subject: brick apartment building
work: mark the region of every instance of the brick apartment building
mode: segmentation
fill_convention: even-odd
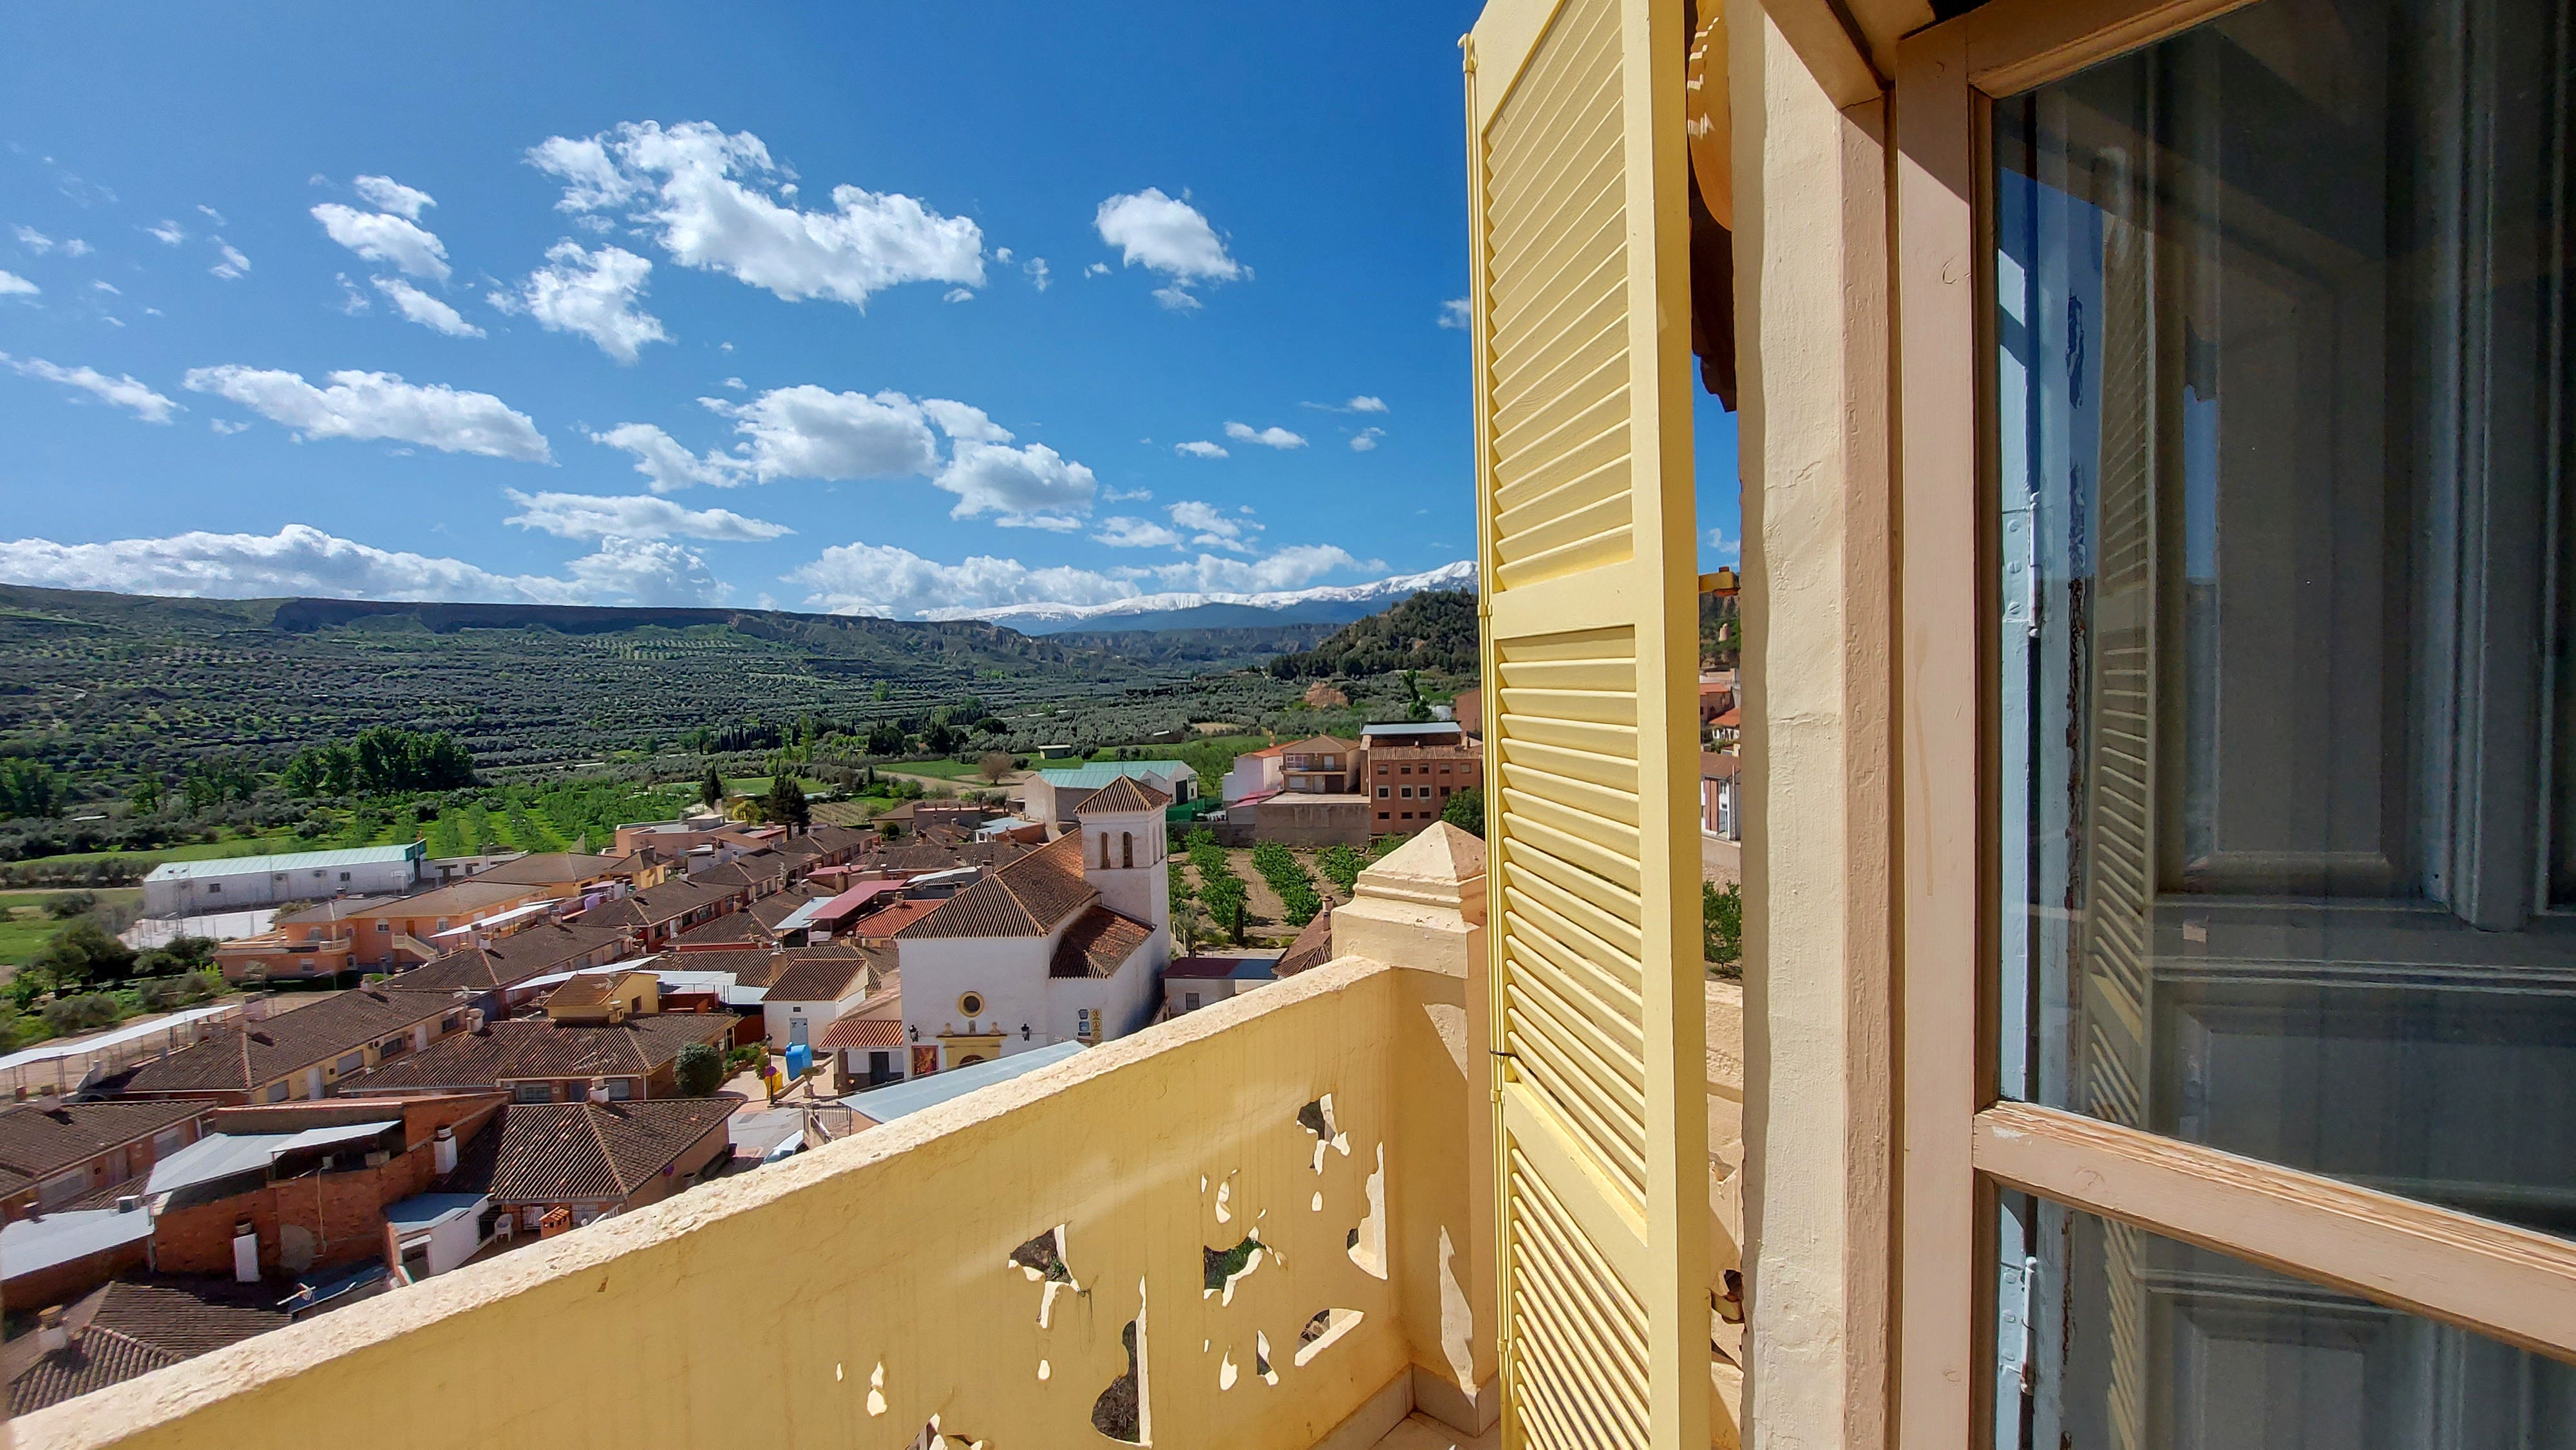
[[[1370,802],[1373,835],[1413,834],[1440,817],[1449,799],[1455,792],[1481,785],[1482,752],[1479,743],[1454,721],[1368,726],[1363,729],[1363,785]]]
[[[428,1191],[456,1166],[455,1146],[486,1129],[507,1098],[487,1088],[483,1092],[392,1100],[350,1100],[222,1110],[206,1139],[161,1164],[146,1191],[161,1203],[153,1225],[153,1263],[162,1273],[227,1274],[235,1272],[238,1225],[251,1224],[261,1273],[282,1277],[387,1257],[386,1208]]]

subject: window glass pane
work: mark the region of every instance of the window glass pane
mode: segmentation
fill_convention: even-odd
[[[2576,1369],[2474,1333],[2358,1299],[2052,1202],[2006,1193],[1999,1217],[2004,1242],[2030,1246],[2003,1274],[1993,1361],[1997,1450],[2565,1450],[2576,1445]]]
[[[2576,734],[2571,588],[2570,181],[2571,0],[2269,0],[1995,107],[1993,176],[1998,699],[2001,1075],[2006,1093],[2562,1232],[2576,1229]]]

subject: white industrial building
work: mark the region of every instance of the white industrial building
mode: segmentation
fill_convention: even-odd
[[[143,879],[145,915],[152,917],[188,916],[352,895],[397,895],[421,885],[426,844],[417,841],[407,844],[209,860],[163,862]]]

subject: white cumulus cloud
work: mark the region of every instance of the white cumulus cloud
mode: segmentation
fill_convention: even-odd
[[[1742,537],[1730,538],[1722,527],[1713,527],[1708,533],[1707,544],[1713,556],[1720,563],[1732,566],[1740,566],[1742,562]]]
[[[1354,451],[1362,452],[1373,451],[1378,445],[1378,440],[1384,436],[1384,429],[1372,426],[1363,429],[1349,439],[1349,447]]]
[[[1437,317],[1437,324],[1444,329],[1467,330],[1471,328],[1473,315],[1470,299],[1462,297],[1443,302]]]
[[[363,175],[354,178],[353,187],[359,196],[378,211],[417,221],[422,211],[437,204],[426,192],[396,182],[386,175]]]
[[[657,426],[629,422],[603,433],[592,433],[592,441],[623,450],[636,457],[635,470],[647,478],[654,493],[671,493],[700,483],[727,488],[750,481],[743,462],[716,452],[699,458]]]
[[[468,322],[449,304],[400,279],[379,276],[371,279],[374,286],[388,298],[405,319],[446,335],[461,337],[485,337],[484,330]]]
[[[21,276],[5,270],[0,270],[0,296],[18,295],[22,296],[37,295],[42,291],[38,285]]]
[[[252,270],[250,260],[239,250],[219,237],[212,240],[222,260],[208,269],[213,275],[226,280],[235,280]]]
[[[956,439],[949,464],[932,479],[936,486],[959,496],[951,516],[964,518],[993,511],[1004,524],[1067,531],[1079,525],[1065,515],[1065,511],[1087,512],[1096,491],[1096,479],[1088,466],[1066,459],[1045,444],[1012,445]]]
[[[13,226],[13,234],[21,246],[34,254],[42,255],[52,250],[54,243],[49,236],[29,226],[18,224]]]
[[[1195,440],[1175,444],[1175,453],[1185,456],[1207,459],[1230,457],[1229,451],[1219,444],[1205,440]]]
[[[953,399],[911,397],[891,390],[869,395],[806,384],[770,390],[741,403],[718,397],[700,398],[701,406],[732,422],[739,439],[730,452],[695,453],[656,426],[633,422],[594,436],[594,441],[628,451],[657,494],[701,484],[725,486],[790,478],[827,480],[923,478],[956,496],[952,517],[993,516],[999,525],[1067,532],[1080,528],[1099,491],[1093,470],[1043,444],[1019,444],[983,410]]]
[[[948,618],[1018,604],[1102,604],[1143,594],[1142,580],[1166,589],[1249,592],[1301,587],[1336,570],[1384,568],[1378,561],[1361,561],[1336,546],[1297,546],[1260,560],[1225,559],[1209,555],[1156,568],[1106,572],[1070,566],[1033,568],[1008,557],[972,556],[955,565],[934,561],[897,546],[854,543],[826,548],[818,558],[782,577],[807,589],[806,607],[838,613],[900,618]]]
[[[1202,305],[1188,289],[1197,284],[1235,281],[1251,274],[1229,252],[1203,214],[1187,202],[1150,187],[1136,193],[1115,195],[1101,202],[1095,216],[1095,227],[1104,242],[1121,250],[1124,266],[1142,265],[1164,277],[1166,283],[1152,294],[1166,307],[1184,311]]]
[[[832,188],[830,211],[796,207],[792,175],[774,162],[761,139],[747,131],[728,135],[708,122],[687,122],[669,126],[633,121],[588,138],[553,137],[528,151],[528,162],[567,183],[559,208],[580,214],[619,210],[682,265],[725,273],[790,301],[823,298],[862,307],[874,293],[910,282],[933,281],[974,288],[985,283],[983,235],[972,219],[944,216],[913,197],[843,185]]]
[[[1095,541],[1111,547],[1127,548],[1146,547],[1177,547],[1183,543],[1182,535],[1165,526],[1151,521],[1121,516],[1113,516],[1103,521],[1100,530],[1092,536]]]
[[[1166,511],[1173,523],[1182,529],[1191,532],[1190,543],[1202,546],[1216,547],[1249,554],[1253,536],[1263,529],[1243,516],[1223,514],[1213,505],[1201,501],[1183,500],[1169,505]]]
[[[438,237],[405,217],[361,211],[338,202],[319,204],[310,209],[331,240],[367,260],[391,265],[412,276],[444,282],[451,274],[445,246]]]
[[[745,466],[761,481],[790,477],[837,480],[931,474],[937,466],[937,445],[924,409],[904,394],[888,391],[872,396],[806,384],[772,390],[741,404],[705,399],[709,409],[734,420],[736,432],[746,437]]]
[[[301,438],[385,439],[439,449],[533,462],[551,462],[549,445],[530,419],[488,393],[458,391],[443,385],[413,385],[394,374],[348,370],[330,373],[327,388],[316,388],[297,373],[230,364],[190,370],[182,380],[186,388],[227,398],[295,431]]]
[[[719,602],[727,591],[697,556],[673,544],[620,538],[604,540],[596,553],[569,562],[569,578],[498,574],[456,559],[391,551],[337,537],[305,524],[288,524],[273,535],[200,533],[68,545],[40,538],[0,541],[0,579],[36,586],[202,597],[312,596],[365,599],[565,604],[703,604]]]
[[[40,358],[16,358],[0,352],[0,363],[22,375],[82,390],[106,402],[128,410],[146,422],[167,424],[177,404],[128,374],[111,377],[85,365],[68,369]]]
[[[611,245],[590,251],[567,239],[547,250],[549,265],[530,274],[515,292],[492,292],[486,300],[503,311],[529,314],[548,330],[585,335],[619,363],[633,364],[643,344],[671,340],[659,319],[640,310],[639,302],[652,266],[647,259]]]
[[[175,246],[186,240],[188,233],[174,220],[166,219],[158,224],[144,228],[149,234],[166,246]]]
[[[510,489],[507,496],[521,511],[504,519],[505,523],[572,539],[660,539],[675,536],[715,541],[752,542],[771,540],[794,532],[785,526],[721,509],[689,510],[665,498],[653,496],[600,496],[547,491],[532,495]]]
[[[1230,421],[1225,424],[1226,436],[1238,441],[1254,443],[1277,450],[1291,450],[1306,447],[1308,440],[1301,435],[1275,425],[1257,430],[1242,422]]]

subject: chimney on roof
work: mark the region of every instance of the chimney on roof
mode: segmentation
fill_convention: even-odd
[[[607,1085],[604,1078],[594,1078],[590,1080],[587,1097],[590,1103],[604,1106],[610,1102]]]
[[[63,1322],[63,1309],[59,1306],[50,1306],[41,1310],[39,1316],[38,1341],[41,1349],[47,1353],[57,1352],[68,1348],[70,1341],[69,1333]]]
[[[465,1023],[467,1032],[479,1035],[486,1030],[486,1015],[482,1008],[467,1008],[465,1015]]]
[[[258,1244],[255,1227],[249,1219],[236,1221],[232,1246],[235,1278],[238,1282],[247,1283],[257,1282],[260,1278]]]
[[[451,1173],[456,1169],[458,1161],[458,1151],[453,1128],[442,1124],[435,1132],[433,1148],[435,1173],[442,1176]]]

